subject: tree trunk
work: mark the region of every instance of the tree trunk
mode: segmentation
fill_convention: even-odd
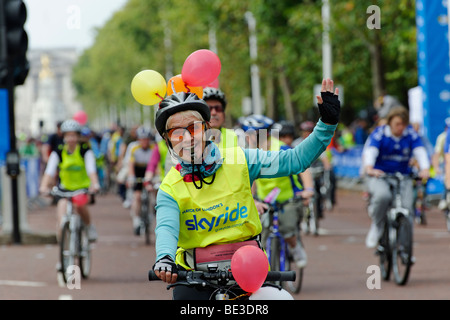
[[[371,59],[372,82],[373,102],[379,97],[385,93],[385,83],[383,66],[382,55],[382,47],[380,42],[379,37],[378,31],[373,30],[376,34],[374,38],[374,41],[369,44],[369,48]]]
[[[267,74],[266,81],[266,115],[273,120],[276,115],[275,95],[274,80],[273,75],[271,72]]]
[[[291,98],[291,93],[286,75],[283,69],[281,69],[279,75],[279,82],[283,96],[284,106],[286,119],[291,121],[295,121],[295,115],[293,106]]]

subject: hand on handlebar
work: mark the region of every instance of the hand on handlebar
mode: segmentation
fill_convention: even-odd
[[[380,177],[381,177],[385,175],[385,172],[381,170],[372,168],[370,168],[366,169],[366,171],[367,175],[379,178]]]
[[[418,176],[421,178],[426,180],[430,178],[430,171],[428,169],[424,169],[424,170],[419,171]]]
[[[89,187],[89,193],[94,194],[98,193],[100,190],[100,185],[98,184],[91,184]]]
[[[166,255],[162,258],[156,262],[152,269],[153,269],[156,275],[157,276],[163,281],[170,284],[176,282],[178,274],[178,269],[175,263],[171,257]]]
[[[131,188],[134,187],[134,186],[136,182],[136,177],[134,176],[129,176],[126,180],[125,184],[127,188]]]
[[[153,185],[152,181],[146,178],[145,178],[143,182],[143,186],[147,189],[147,191],[151,192],[155,190]]]
[[[39,190],[39,192],[42,196],[49,197],[51,193],[50,194],[50,189],[47,187],[40,187]]]
[[[267,206],[269,205],[265,203],[254,199],[254,202],[256,207],[259,214],[260,215],[261,215],[267,211],[269,207]]]

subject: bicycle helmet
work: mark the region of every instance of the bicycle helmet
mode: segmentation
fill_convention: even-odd
[[[203,100],[207,100],[214,99],[220,101],[222,105],[223,109],[225,109],[227,102],[225,96],[225,94],[219,89],[211,87],[205,87],[203,90]]]
[[[313,131],[313,130],[315,126],[315,124],[311,121],[305,121],[301,123],[300,128],[301,130],[306,131]]]
[[[91,130],[87,127],[86,126],[82,127],[80,132],[82,136],[87,137],[91,134]]]
[[[273,125],[272,130],[276,130],[279,131],[279,135],[281,136],[290,135],[295,136],[295,128],[293,123],[285,120],[281,120],[283,121],[278,122]]]
[[[82,127],[79,122],[75,121],[77,120],[70,119],[65,121],[61,124],[61,129],[62,133],[71,132],[75,132],[80,133],[82,128]]]
[[[244,132],[251,130],[271,129],[271,128],[274,123],[274,121],[270,118],[266,116],[262,115],[251,115],[240,119],[240,125]]]
[[[156,128],[161,136],[164,136],[166,125],[167,119],[172,115],[179,112],[190,110],[198,111],[201,115],[205,121],[209,121],[211,116],[209,108],[205,101],[201,99],[194,93],[179,92],[171,95],[162,100],[160,104],[159,109],[156,114],[155,120],[155,124]]]
[[[150,130],[143,126],[139,126],[136,131],[136,135],[138,139],[151,139],[153,136]]]

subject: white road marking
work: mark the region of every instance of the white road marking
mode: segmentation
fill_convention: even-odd
[[[0,280],[0,285],[14,286],[33,287],[39,287],[46,286],[47,284],[43,282],[24,281],[10,280]]]

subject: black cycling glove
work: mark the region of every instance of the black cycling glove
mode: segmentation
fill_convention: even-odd
[[[336,124],[339,122],[340,108],[340,102],[337,95],[336,95],[331,92],[321,92],[321,95],[323,102],[322,104],[318,104],[319,112],[321,116],[321,120],[325,123],[330,124]]]
[[[167,255],[157,261],[156,262],[152,269],[153,269],[154,272],[156,270],[161,272],[162,271],[171,272],[172,274],[176,274],[178,273],[178,269],[175,263],[171,257]]]

